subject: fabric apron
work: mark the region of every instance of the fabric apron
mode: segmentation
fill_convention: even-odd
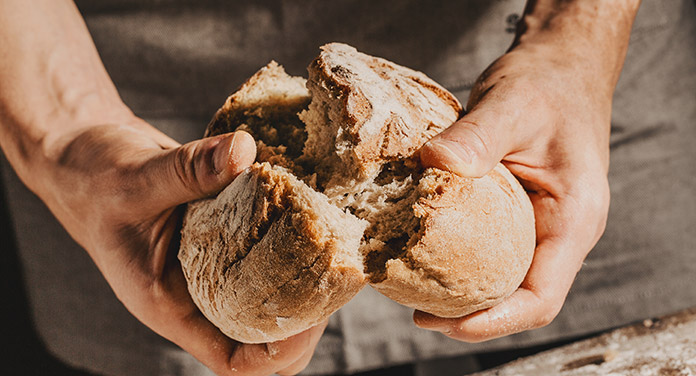
[[[486,351],[522,347],[582,335],[696,305],[696,151],[696,11],[692,0],[644,0],[633,32],[626,65],[615,96],[612,128],[610,181],[612,200],[606,233],[586,261],[559,316],[550,326],[480,344],[465,344],[413,326],[412,311],[367,288],[334,315],[305,374],[349,372]],[[513,37],[514,23],[524,7],[524,0],[498,1],[326,1],[116,0],[86,1],[77,1],[106,67],[124,99],[135,113],[182,143],[200,137],[210,117],[238,85],[273,58],[285,67],[290,74],[306,76],[305,67],[317,55],[319,45],[333,41],[346,42],[361,50],[422,71],[449,89],[465,104],[472,83],[483,69],[507,49]],[[103,375],[204,375],[211,373],[192,357],[139,323],[118,301],[86,253],[74,243],[41,202],[21,184],[3,157],[2,173],[35,325],[49,351],[66,363]]]

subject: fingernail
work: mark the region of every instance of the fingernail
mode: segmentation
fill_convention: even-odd
[[[472,155],[458,144],[452,141],[438,139],[427,142],[426,146],[432,152],[438,155],[438,160],[445,165],[446,168],[451,171],[460,174],[466,174],[472,162]]]
[[[440,318],[428,313],[421,311],[416,310],[414,313],[414,322],[419,328],[431,331],[442,332],[446,330],[449,331],[449,325]]]
[[[237,134],[235,133],[231,136],[229,136],[219,141],[219,142],[215,147],[213,154],[213,159],[214,169],[216,174],[220,174],[227,169],[230,162],[230,158],[231,150],[235,150],[234,149],[235,138],[237,138]]]
[[[439,326],[425,327],[421,327],[421,329],[423,329],[435,332],[439,332],[445,334],[447,334],[451,332],[451,330],[450,326],[446,325],[437,325]]]

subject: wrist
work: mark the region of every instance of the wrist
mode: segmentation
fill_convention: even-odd
[[[20,106],[10,107],[1,117],[3,139],[0,145],[19,177],[32,191],[38,192],[40,181],[51,175],[46,173],[55,167],[60,162],[63,152],[73,139],[90,127],[107,124],[126,124],[133,123],[136,118],[128,108],[121,101],[107,101],[97,93],[85,93],[81,98],[69,104],[27,109]]]
[[[600,81],[604,84],[592,89],[606,91],[611,96],[619,76],[624,60],[633,21],[639,5],[640,0],[618,0],[614,1],[596,0],[561,1],[557,0],[529,0],[525,9],[523,17],[518,25],[516,37],[510,50],[534,51],[535,54],[570,67],[580,76],[593,77],[592,81]]]

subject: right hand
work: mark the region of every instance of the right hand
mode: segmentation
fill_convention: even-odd
[[[609,158],[609,134],[613,88],[612,72],[606,73],[599,70],[584,70],[574,65],[575,60],[558,55],[553,48],[531,48],[521,44],[497,60],[482,74],[473,89],[468,104],[469,112],[458,121],[428,142],[421,151],[421,160],[425,166],[446,169],[465,177],[475,178],[483,176],[501,162],[521,181],[529,196],[534,210],[537,243],[530,268],[518,289],[493,307],[459,318],[441,318],[419,311],[414,314],[415,323],[422,328],[439,331],[455,339],[468,342],[480,342],[548,325],[559,313],[573,282],[585,259],[604,231],[609,207],[610,193],[607,178]]]
[[[37,192],[72,236],[86,249],[118,297],[132,314],[157,333],[177,344],[220,375],[240,375],[295,374],[305,368],[325,327],[325,323],[282,341],[265,344],[242,344],[227,337],[203,316],[190,297],[180,264],[176,256],[178,249],[179,226],[185,203],[217,193],[255,160],[255,145],[251,136],[243,131],[204,139],[180,145],[140,119],[132,118],[121,124],[84,127],[53,145],[53,153],[44,159],[47,175],[37,182]]]
[[[545,326],[556,317],[585,258],[603,233],[608,215],[610,196],[608,181],[610,123],[613,94],[627,50],[631,27],[640,2],[636,0],[613,1],[591,0],[562,1],[546,0],[529,0],[510,51],[498,59],[479,77],[469,97],[467,114],[424,146],[420,153],[424,166],[442,168],[466,177],[481,177],[500,161],[520,180],[527,191],[534,209],[537,245],[529,271],[516,291],[493,307],[459,318],[441,318],[419,311],[414,314],[414,321],[422,328],[438,331],[461,341],[479,342]]]

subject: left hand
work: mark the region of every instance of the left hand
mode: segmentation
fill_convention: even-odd
[[[262,344],[243,344],[228,338],[200,312],[189,294],[186,281],[177,257],[179,242],[179,229],[185,203],[215,194],[231,183],[236,176],[255,161],[255,145],[251,136],[243,131],[192,141],[182,146],[140,119],[126,116],[122,122],[84,127],[61,138],[49,147],[50,151],[32,176],[32,186],[75,240],[85,248],[119,299],[134,316],[154,331],[175,343],[220,375],[243,375],[296,374],[306,367],[324,330],[324,323],[282,341]]]

